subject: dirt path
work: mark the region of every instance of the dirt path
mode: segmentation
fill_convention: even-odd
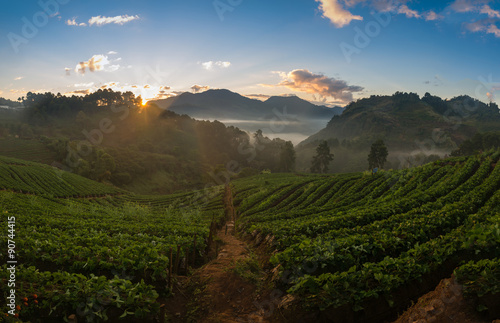
[[[246,244],[235,236],[235,211],[233,206],[231,190],[228,185],[225,196],[226,216],[229,220],[223,228],[217,232],[217,238],[222,245],[219,249],[218,256],[195,273],[192,278],[204,287],[204,297],[205,303],[201,312],[198,316],[200,322],[268,322],[258,310],[257,304],[260,297],[256,282],[241,276],[248,268],[249,264],[252,260],[250,249]]]
[[[462,288],[455,280],[454,276],[451,278],[445,279],[441,281],[434,291],[428,293],[419,298],[418,302],[411,307],[397,319],[394,323],[434,322],[453,323],[457,322],[464,323],[488,323],[492,321],[480,318],[474,310],[472,305],[463,298],[462,292]]]

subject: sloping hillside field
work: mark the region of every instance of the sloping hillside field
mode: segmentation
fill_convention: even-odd
[[[435,287],[441,279],[449,277],[457,267],[472,261],[457,271],[458,279],[469,284],[468,292],[483,296],[483,303],[479,300],[478,308],[494,318],[500,306],[498,258],[500,251],[500,177],[499,152],[477,156],[448,159],[417,168],[376,174],[347,174],[331,176],[262,175],[233,182],[233,192],[239,215],[239,227],[259,245],[264,244],[272,254],[271,260],[276,288],[291,295],[281,305],[280,311],[290,321],[303,321],[314,318],[337,322],[383,321],[394,319],[417,298]],[[490,259],[486,263],[480,259]]]
[[[181,270],[187,256],[190,265],[201,262],[212,222],[223,219],[222,188],[218,187],[208,192],[195,192],[161,197],[132,195],[118,189],[43,165],[9,158],[0,157],[0,198],[3,228],[0,237],[0,259],[2,266],[0,273],[0,294],[7,296],[0,298],[2,316],[9,311],[11,289],[15,290],[16,310],[22,320],[61,321],[72,314],[89,322],[126,317],[144,318],[147,322],[153,320],[159,313],[159,298],[169,296],[168,273],[171,258],[177,265],[173,272]],[[16,261],[15,270],[6,270],[13,267],[7,261]]]
[[[262,317],[292,322],[326,321],[341,322],[383,322],[395,319],[414,301],[453,273],[465,288],[464,293],[486,317],[497,318],[500,295],[499,259],[500,253],[500,151],[492,151],[477,156],[446,159],[417,168],[386,172],[331,175],[266,174],[235,180],[225,189],[221,186],[201,191],[162,196],[140,196],[44,165],[0,156],[0,196],[3,230],[0,236],[0,287],[2,316],[12,310],[11,299],[15,298],[15,313],[24,321],[40,322],[59,321],[75,316],[79,322],[118,321],[164,322],[165,314],[159,305],[171,299],[175,278],[168,273],[186,275],[188,267],[196,268],[210,260],[207,255],[217,224],[222,224],[234,205],[237,215],[236,225],[240,234],[250,239],[263,259],[270,255],[270,276],[274,298],[261,300],[270,304]]]

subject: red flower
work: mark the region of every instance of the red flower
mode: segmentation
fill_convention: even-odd
[[[19,305],[17,305],[16,308],[17,310],[21,310],[21,306]]]
[[[25,304],[23,305],[28,306],[28,303],[26,302],[23,303]]]
[[[28,298],[26,297],[22,300],[25,302],[29,301],[28,300]]]

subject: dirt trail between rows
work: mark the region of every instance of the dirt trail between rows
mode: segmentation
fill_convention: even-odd
[[[259,311],[258,307],[260,296],[255,283],[241,277],[234,272],[235,265],[244,261],[250,259],[250,250],[246,243],[235,236],[235,217],[236,215],[232,199],[232,194],[229,186],[227,186],[225,196],[226,216],[228,219],[225,226],[216,233],[218,238],[222,243],[217,258],[213,260],[197,271],[193,276],[194,279],[205,284],[206,301],[205,312],[201,316],[198,322],[269,322],[264,316],[264,311]]]

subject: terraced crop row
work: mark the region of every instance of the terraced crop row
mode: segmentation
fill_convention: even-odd
[[[285,288],[299,300],[302,306],[318,310],[330,320],[351,310],[351,317],[345,318],[345,322],[361,320],[393,314],[404,309],[411,300],[424,292],[415,282],[446,278],[461,261],[497,257],[500,253],[499,203],[500,199],[500,166],[498,162],[500,152],[493,151],[477,156],[453,158],[412,169],[379,173],[375,175],[361,174],[340,174],[310,181],[305,177],[293,185],[279,188],[280,180],[274,181],[271,174],[267,178],[269,189],[247,190],[239,211],[238,227],[256,239],[256,244],[265,241],[274,253],[271,262],[281,275],[277,287]],[[239,187],[252,187],[255,177],[233,182],[233,191],[238,194]],[[374,304],[380,307],[380,314],[373,308]],[[257,200],[261,202],[249,204],[248,200]],[[408,291],[408,297],[397,296]]]

